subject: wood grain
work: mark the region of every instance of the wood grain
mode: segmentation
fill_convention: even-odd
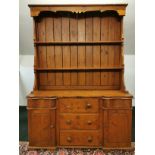
[[[54,19],[54,40],[57,41],[61,41],[62,39],[61,26],[62,28],[62,19],[59,17],[55,18]],[[58,68],[63,66],[62,59],[63,61],[62,47],[58,46],[55,46],[55,67]],[[56,85],[62,85],[63,83],[63,76],[62,72],[56,72]]]
[[[28,124],[29,148],[34,149],[40,148],[45,149],[54,149],[58,147],[71,148],[103,148],[107,149],[114,148],[123,148],[131,146],[131,125],[132,95],[125,91],[124,78],[123,27],[123,19],[122,17],[125,13],[125,9],[126,5],[53,5],[30,5],[31,12],[34,17],[34,38],[35,54],[34,65],[35,79],[34,90],[27,96],[28,102],[27,111],[28,109]]]
[[[86,60],[85,46],[78,46],[78,67],[82,68],[80,67],[84,67],[83,68],[87,65],[86,64],[85,58]],[[78,41],[85,41],[85,30],[86,32],[85,27],[85,20],[84,18],[80,18],[78,21]],[[86,77],[85,74],[86,76],[85,72],[81,72],[79,73],[78,74],[78,85],[85,85],[86,81]]]
[[[51,17],[46,17],[46,25],[45,23],[46,27],[46,41],[53,41],[54,39],[54,31],[53,33],[54,21],[53,23],[54,19]],[[55,55],[54,46],[48,46],[46,47],[47,59],[47,68],[55,68]],[[55,77],[55,73],[51,72],[48,72],[47,75],[47,80],[50,86],[51,85],[55,85],[55,81],[56,81]]]
[[[71,17],[73,18],[70,18],[70,41],[77,41],[78,39],[78,22],[77,18],[73,17],[75,18]],[[70,47],[71,53],[71,68],[78,68],[78,46],[74,46],[76,45]],[[78,85],[78,73],[76,72],[71,72],[71,85]]]

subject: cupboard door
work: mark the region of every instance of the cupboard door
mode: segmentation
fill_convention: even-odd
[[[55,144],[55,110],[43,109],[33,109],[28,111],[29,131],[29,145],[32,146],[41,147],[45,147],[54,146]]]
[[[131,143],[131,110],[127,109],[126,110],[122,109],[106,109],[108,110],[104,110],[104,143],[104,147],[130,147]]]

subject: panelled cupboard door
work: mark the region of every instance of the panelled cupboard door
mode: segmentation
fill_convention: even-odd
[[[32,110],[28,110],[29,128],[29,145],[32,146],[41,147],[45,147],[54,146],[55,144],[55,112],[53,109],[52,111],[48,109],[34,109]]]
[[[108,110],[104,110],[104,147],[130,147],[131,145],[131,110],[127,109],[106,109]]]

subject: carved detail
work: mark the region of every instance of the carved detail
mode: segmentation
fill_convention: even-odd
[[[75,13],[79,14],[88,12],[101,11],[99,12],[112,11],[116,11],[119,16],[123,16],[125,15],[125,11],[126,5],[115,5],[117,6],[111,5],[106,5],[92,6],[88,6],[86,5],[81,7],[75,6],[70,6],[69,4],[68,8],[66,5],[65,8],[62,4],[62,6],[37,6],[33,5],[35,6],[30,6],[31,12],[31,16],[36,17],[34,16],[39,16],[40,13],[45,11],[58,12],[62,11]]]
[[[121,16],[125,16],[125,10],[117,10],[118,15]]]
[[[76,13],[76,14],[86,13],[86,12],[96,12],[96,11],[100,11],[102,13],[102,12],[106,12],[106,11],[116,11],[119,16],[125,16],[125,10],[92,10],[92,11],[79,11],[79,10],[75,10],[75,11],[66,11],[66,12]],[[39,16],[41,12],[45,12],[41,10],[38,10],[38,11],[33,11],[33,12],[31,12],[31,16],[35,17],[35,16]],[[56,12],[60,12],[60,10],[57,10],[57,11],[48,10],[52,12],[55,12],[56,13]],[[65,10],[64,10],[65,11]]]

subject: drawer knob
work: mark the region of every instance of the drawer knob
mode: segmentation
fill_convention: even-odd
[[[88,137],[88,142],[92,142],[92,137],[90,137],[92,136]]]
[[[71,137],[67,137],[67,141],[70,142],[72,142],[72,138]]]
[[[90,125],[92,124],[92,121],[88,121],[87,124]]]
[[[87,103],[86,106],[86,108],[91,108],[91,104],[89,103]]]
[[[52,128],[54,128],[54,125],[49,126]]]
[[[66,106],[67,109],[71,109],[71,106],[69,105]]]
[[[67,124],[69,125],[73,122],[71,120],[67,120],[66,123]]]

